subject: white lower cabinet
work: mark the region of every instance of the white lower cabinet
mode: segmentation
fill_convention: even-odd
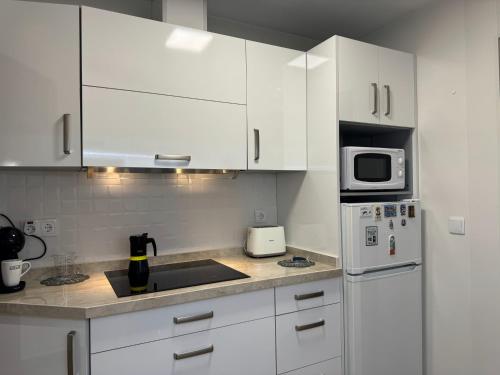
[[[314,281],[302,284],[279,287],[275,289],[276,311],[276,315],[280,315],[297,311],[304,310],[340,302],[341,279],[328,279],[324,280]]]
[[[342,361],[340,357],[334,359],[319,363],[286,373],[285,375],[342,375]]]
[[[251,375],[274,375],[276,370],[275,365],[275,332],[274,317],[254,321],[182,336],[100,353],[91,355],[92,375],[135,375],[139,374],[158,375]]]
[[[6,315],[0,315],[0,374],[4,375],[89,375],[89,356],[88,343],[89,339],[88,326],[88,321],[81,320],[58,319],[24,316]]]
[[[95,353],[144,343],[193,333],[235,324],[274,316],[274,294],[272,288],[258,291],[210,299],[189,303],[158,308],[149,310],[92,319],[90,323],[91,345],[91,353]]]
[[[341,356],[341,340],[342,336],[341,323],[341,313],[340,304],[335,304],[278,316],[276,318],[277,369],[279,374],[337,357]]]

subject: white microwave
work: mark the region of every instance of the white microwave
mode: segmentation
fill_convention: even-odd
[[[363,147],[341,147],[341,190],[400,190],[405,188],[405,151],[400,149]]]

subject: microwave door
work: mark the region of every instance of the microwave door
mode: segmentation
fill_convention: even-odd
[[[390,155],[377,153],[362,153],[354,156],[354,176],[357,181],[369,183],[379,183],[390,182],[392,178],[392,159]]]

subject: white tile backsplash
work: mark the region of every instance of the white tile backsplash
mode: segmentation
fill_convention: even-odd
[[[56,253],[77,252],[79,262],[107,260],[127,257],[129,253],[128,235],[146,232],[156,239],[160,254],[242,246],[247,226],[254,225],[254,212],[255,208],[266,210],[267,224],[276,224],[277,219],[276,204],[276,178],[275,174],[242,173],[235,179],[228,175],[121,174],[97,174],[91,179],[84,172],[62,171],[0,171],[0,212],[8,215],[20,227],[26,219],[57,218],[59,227],[59,236],[47,238],[48,254],[44,259],[34,262],[35,267],[53,264],[50,255]],[[40,250],[39,244],[30,238],[21,256],[26,258],[37,255]]]

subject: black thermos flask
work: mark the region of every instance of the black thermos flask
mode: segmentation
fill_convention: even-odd
[[[149,276],[149,266],[147,258],[147,244],[152,243],[155,257],[157,254],[157,249],[155,241],[153,238],[148,238],[148,233],[143,233],[145,234],[131,236],[129,237],[130,241],[130,259],[128,273],[131,292],[138,293],[144,292],[147,288]]]

